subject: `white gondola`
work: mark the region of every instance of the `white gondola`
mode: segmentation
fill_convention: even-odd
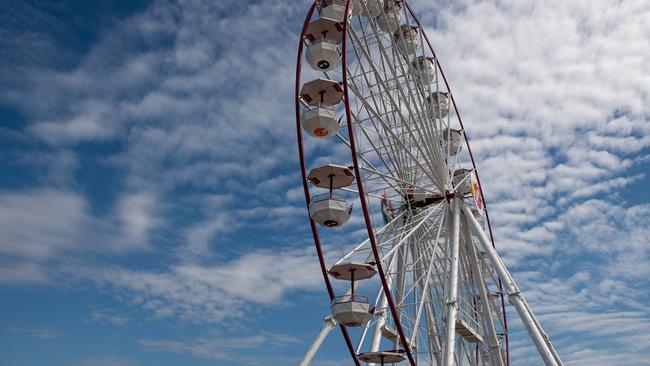
[[[453,176],[453,182],[455,189],[456,193],[464,194],[471,193],[472,187],[472,181],[473,171],[474,170],[470,169],[461,168],[454,171]]]
[[[384,0],[366,0],[366,6],[368,13],[369,14],[361,13],[370,17],[375,17],[381,14],[384,3]]]
[[[382,31],[387,32],[394,32],[399,29],[402,17],[402,13],[400,11],[399,6],[385,6],[382,14],[377,17],[377,24]]]
[[[338,82],[332,80],[319,78],[305,83],[301,89],[300,96],[307,104],[314,106],[319,106],[323,105],[328,106],[332,106],[338,104],[343,99],[343,90],[341,86]]]
[[[302,127],[311,137],[324,138],[332,136],[339,130],[340,126],[335,117],[335,112],[333,109],[320,106],[318,107],[304,110],[301,116],[301,123]]]
[[[331,313],[335,320],[344,325],[350,327],[360,326],[369,321],[372,316],[369,311],[370,309],[368,297],[363,295],[346,295],[344,296],[338,297],[332,300],[330,308]]]
[[[395,31],[393,35],[393,39],[399,49],[404,53],[408,55],[413,55],[419,46],[418,28],[409,24],[403,24],[399,29]]]
[[[348,186],[354,181],[354,177],[350,169],[339,165],[330,164],[312,169],[308,175],[307,180],[319,188],[326,188],[330,193],[314,196],[310,203],[309,209],[310,217],[320,225],[329,228],[338,227],[346,223],[351,216],[352,206],[342,197],[334,194],[332,190],[343,188]]]
[[[447,129],[442,132],[444,152],[445,154],[449,151],[449,155],[454,156],[458,154],[462,148],[462,131],[455,129]]]
[[[348,203],[343,197],[333,194],[327,193],[319,195],[313,197],[309,206],[309,211],[310,217],[320,225],[329,228],[339,227],[345,224],[350,218],[352,210],[352,204]]]
[[[321,17],[332,19],[338,22],[343,22],[345,18],[344,14],[345,12],[345,0],[330,0],[326,1],[321,1],[322,6],[320,9],[319,13]],[[352,7],[349,8],[348,15],[349,19],[352,15]]]
[[[342,41],[343,31],[342,33],[343,28],[341,22],[322,16],[317,19],[309,23],[305,33],[305,37],[310,43],[314,43],[319,40],[322,39],[326,40],[334,44],[340,44]]]
[[[324,39],[320,39],[320,40],[308,46],[306,52],[306,60],[313,69],[321,71],[329,71],[335,69],[338,65],[341,59],[341,55],[336,44]]]
[[[441,92],[433,92],[430,96],[426,97],[428,102],[431,106],[433,114],[435,118],[444,118],[448,115],[449,111],[449,98],[447,93]]]
[[[328,274],[337,280],[356,281],[368,279],[374,276],[377,272],[375,268],[372,264],[347,261],[335,264],[328,270]]]
[[[435,79],[435,59],[431,57],[424,56],[420,56],[411,63],[415,72],[417,78],[424,84],[428,84]]]
[[[330,189],[330,190],[343,188],[349,186],[354,180],[354,176],[350,168],[344,166],[333,164],[327,164],[327,165],[315,168],[310,171],[307,178],[309,182],[320,188]]]
[[[338,280],[345,280],[351,282],[350,292],[346,296],[335,298],[331,304],[331,311],[333,318],[346,326],[359,326],[366,323],[372,316],[369,311],[369,302],[366,296],[355,294],[355,281],[368,279],[374,276],[377,272],[373,264],[345,261],[336,264],[329,269],[328,274]]]

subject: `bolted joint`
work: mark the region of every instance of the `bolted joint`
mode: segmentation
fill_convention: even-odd
[[[508,293],[508,297],[519,297],[521,296],[521,292],[518,290],[514,290],[516,291],[510,292]]]
[[[447,190],[445,193],[445,196],[447,200],[450,200],[457,196],[457,195],[455,191],[451,191]]]

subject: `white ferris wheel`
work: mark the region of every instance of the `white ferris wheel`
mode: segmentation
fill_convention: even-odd
[[[546,365],[562,365],[560,358],[494,248],[489,219],[475,164],[459,113],[440,64],[421,26],[406,1],[384,0],[314,0],[308,12],[302,29],[298,51],[295,91],[297,133],[303,185],[315,244],[324,280],[331,303],[331,313],[300,365],[308,365],[330,330],[339,327],[355,365],[369,364],[432,365],[509,365],[508,331],[504,298],[512,304]],[[364,240],[348,247],[337,229],[355,215],[365,223]],[[344,155],[346,160],[323,164],[324,159]],[[335,293],[342,283],[345,290]],[[351,201],[358,201],[358,207],[352,207]],[[324,251],[333,247],[331,255]],[[307,157],[306,145],[311,147]]]

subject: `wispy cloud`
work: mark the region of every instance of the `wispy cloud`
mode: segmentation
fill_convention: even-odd
[[[5,256],[0,262],[0,267],[10,275],[2,276],[2,282],[48,282],[47,264],[53,261],[57,261],[69,255],[84,253],[116,253],[148,249],[148,243],[141,228],[142,223],[134,219],[133,212],[126,222],[118,215],[107,215],[107,217],[97,217],[91,213],[85,198],[73,191],[54,189],[36,189],[20,191],[0,191],[0,252]]]
[[[198,338],[185,341],[174,341],[145,339],[141,339],[137,342],[147,350],[177,353],[188,353],[200,358],[217,360],[234,361],[247,365],[261,365],[287,363],[294,363],[298,361],[284,356],[273,355],[280,349],[303,344],[301,340],[291,336],[275,333],[264,332],[246,337],[228,337],[217,334],[212,337]],[[255,354],[249,352],[256,349]]]
[[[129,317],[119,314],[114,311],[106,309],[96,309],[92,309],[90,316],[90,321],[94,322],[112,324],[112,325],[123,326],[127,325],[131,320]]]
[[[57,330],[52,329],[40,328],[21,328],[15,327],[17,328],[11,328],[10,332],[18,334],[24,334],[36,339],[47,340],[53,340],[59,338],[60,334]]]
[[[125,358],[115,357],[88,357],[90,358],[85,358],[81,360],[78,364],[80,366],[131,366],[137,364],[133,361]]]
[[[105,286],[159,319],[177,318],[192,323],[218,324],[227,318],[240,319],[252,309],[269,309],[285,302],[291,292],[323,290],[308,233],[302,250],[296,243],[295,225],[307,225],[295,157],[291,84],[297,33],[307,2],[260,2],[243,6],[236,1],[168,3],[160,0],[138,14],[115,24],[72,68],[56,69],[37,63],[16,78],[1,77],[11,87],[1,99],[24,113],[27,123],[20,132],[0,130],[3,137],[30,142],[22,164],[44,168],[38,186],[0,191],[0,282],[48,282],[52,271]],[[650,265],[647,247],[649,207],[621,199],[630,185],[646,182],[648,175],[634,171],[647,162],[641,158],[650,146],[650,94],[647,1],[537,2],[413,1],[411,5],[422,19],[445,68],[476,153],[499,248],[531,302],[572,364],[617,364],[596,345],[610,341],[606,329],[622,340],[608,351],[624,354],[618,364],[638,363],[647,358],[649,349],[630,345],[648,343],[638,329],[648,323],[646,268]],[[138,343],[147,349],[191,354],[201,358],[229,359],[225,348],[259,347],[256,335],[229,343],[207,337],[187,340],[142,338]],[[513,323],[513,353],[518,363],[538,362],[522,331]],[[100,166],[105,186],[101,202],[91,195],[80,175],[91,166]],[[114,259],[143,250],[151,254],[151,262],[139,269]],[[92,319],[122,325],[119,315],[97,310]],[[234,237],[252,232],[260,235],[259,244],[238,243]],[[349,159],[348,152],[340,147],[318,161]],[[307,150],[318,153],[325,143],[310,141]],[[33,58],[58,46],[48,41]],[[84,262],[82,266],[57,266],[68,260]],[[87,252],[102,253],[101,258],[85,258]],[[356,236],[336,238],[347,245]],[[611,329],[610,324],[622,324],[621,333]]]
[[[182,264],[163,271],[141,271],[118,268],[101,270],[91,268],[81,273],[82,278],[90,278],[101,284],[109,285],[118,293],[125,295],[133,303],[150,312],[158,318],[178,317],[192,323],[219,323],[224,321],[239,322],[256,306],[267,307],[283,303],[285,295],[293,291],[320,288],[321,280],[317,265],[313,260],[313,249],[306,249],[276,252],[266,251],[257,251],[249,253],[226,263],[209,265],[191,264]],[[300,269],[300,276],[295,275],[296,269]]]

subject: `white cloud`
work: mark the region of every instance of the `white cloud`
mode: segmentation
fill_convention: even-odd
[[[188,353],[200,358],[235,362],[247,365],[262,365],[296,363],[295,359],[274,355],[280,349],[303,344],[302,340],[275,332],[262,332],[245,337],[231,337],[218,334],[208,337],[203,337],[185,341],[167,340],[139,339],[138,343],[147,350],[177,353]]]
[[[50,272],[54,270],[53,265],[81,254],[103,253],[112,254],[149,249],[148,238],[143,231],[152,219],[144,218],[139,198],[132,202],[132,197],[122,202],[119,216],[98,217],[92,214],[85,198],[75,192],[56,189],[35,189],[29,190],[0,192],[0,251],[3,255],[0,265],[0,271],[7,274],[0,281],[5,282],[26,282],[47,283],[54,278]]]
[[[73,142],[87,140],[104,140],[113,137],[115,132],[113,108],[100,101],[89,100],[76,107],[78,110],[71,118],[59,121],[46,121],[38,122],[31,127],[31,132],[47,141],[54,143],[60,143]]]
[[[92,221],[87,214],[87,204],[83,198],[74,193],[69,192],[46,189],[22,192],[1,192],[0,197],[0,222],[2,229],[0,250],[6,255],[44,259],[52,256],[55,252],[73,248],[78,242],[77,237],[81,229],[88,226]]]
[[[294,291],[320,288],[322,279],[311,248],[297,250],[265,251],[255,251],[221,264],[206,265],[192,264],[183,264],[172,267],[165,271],[130,270],[119,268],[100,270],[89,268],[83,271],[82,276],[110,286],[127,297],[134,303],[149,311],[157,317],[177,317],[193,323],[218,323],[225,320],[239,321],[255,306],[270,306],[282,303],[285,295]]]
[[[17,259],[3,266],[1,279],[10,282],[44,280],[39,261],[76,251],[104,236],[126,237],[127,248],[146,248],[150,234],[180,232],[180,239],[169,239],[179,257],[161,269],[128,269],[99,262],[84,275],[108,285],[157,317],[177,317],[193,322],[219,322],[227,314],[236,318],[255,306],[276,306],[292,291],[322,290],[313,250],[282,249],[275,252],[255,248],[234,258],[219,257],[214,249],[227,242],[226,234],[255,229],[291,231],[294,224],[307,225],[296,163],[291,83],[299,22],[308,4],[287,2],[261,2],[242,7],[239,2],[155,2],[142,13],[120,23],[94,46],[73,71],[36,70],[25,77],[27,84],[10,91],[6,100],[22,107],[29,120],[28,132],[55,147],[73,150],[81,143],[117,141],[124,145],[110,157],[128,189],[117,199],[106,225],[90,213],[89,202],[70,190],[33,190],[0,194],[0,222],[4,224],[0,251]],[[645,293],[623,296],[620,289],[633,290],[626,281],[643,281],[648,262],[648,205],[611,201],[627,185],[647,180],[646,175],[629,172],[645,161],[637,158],[650,146],[650,62],[647,47],[648,1],[552,1],[546,2],[504,1],[493,3],[482,1],[440,2],[412,1],[412,7],[423,20],[452,86],[477,157],[499,249],[520,278],[533,268],[539,280],[526,280],[521,287],[561,339],[560,348],[574,365],[587,364],[603,354],[592,345],[609,337],[592,324],[622,321],[631,332],[638,331],[629,319],[648,320],[647,310],[637,308],[615,315],[609,308],[643,303]],[[219,352],[212,341],[143,340],[140,344],[151,349],[165,348],[209,358]],[[584,270],[594,279],[590,282],[576,278],[563,287],[562,273]],[[348,158],[341,145],[328,157],[317,161]],[[515,355],[527,356],[526,342],[513,342]],[[308,142],[307,151],[320,153],[326,142]],[[625,358],[638,361],[645,353],[631,349]],[[293,275],[286,268],[309,268],[302,277]],[[71,157],[65,171],[79,169]],[[594,302],[601,307],[583,309],[578,305]],[[582,331],[577,335],[566,330],[566,323]],[[56,184],[71,186],[69,176]],[[562,288],[566,298],[552,295]],[[571,345],[575,338],[586,345]],[[584,295],[595,291],[600,297]]]
[[[119,326],[125,326],[131,321],[127,316],[121,315],[110,309],[105,310],[96,308],[91,310],[90,319],[91,321],[101,323],[106,323]]]
[[[113,357],[89,357],[81,360],[78,364],[80,366],[131,366],[137,364],[133,360],[125,359],[127,358]]]
[[[45,340],[53,340],[59,338],[60,334],[57,330],[44,328],[19,328],[11,328],[10,332],[18,334],[24,334],[36,339]]]
[[[117,207],[117,215],[126,237],[132,238],[133,241],[142,245],[142,247],[146,247],[148,235],[149,231],[156,227],[159,223],[157,218],[155,198],[151,193],[140,192],[142,193],[133,193],[127,194],[121,197]]]

